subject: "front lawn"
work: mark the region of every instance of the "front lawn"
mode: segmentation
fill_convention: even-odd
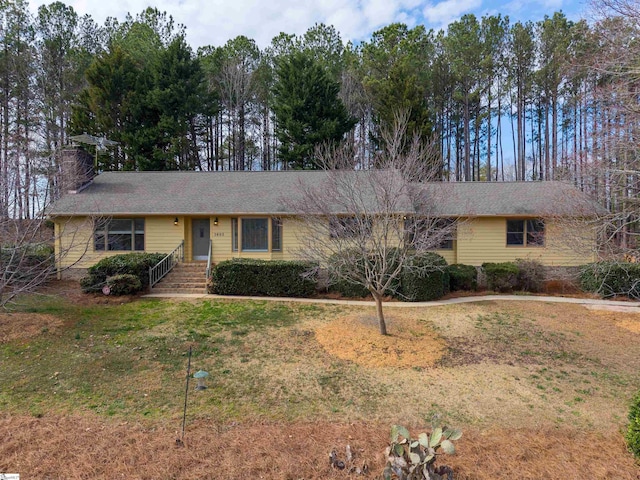
[[[0,471],[20,471],[27,478],[93,478],[116,474],[131,478],[199,478],[206,467],[222,473],[217,478],[347,478],[350,474],[329,468],[326,458],[332,448],[343,449],[349,442],[360,460],[380,472],[390,425],[400,422],[416,431],[427,427],[434,413],[465,432],[457,456],[447,460],[461,478],[547,478],[560,467],[564,478],[636,478],[640,471],[624,448],[621,429],[625,426],[629,400],[640,387],[640,314],[590,310],[576,305],[533,302],[488,302],[423,309],[387,308],[390,337],[377,336],[374,308],[267,302],[138,300],[128,304],[82,305],[50,297],[28,297],[15,315],[0,314],[0,428],[5,440],[0,446]],[[192,371],[208,370],[207,391],[189,391],[186,448],[178,449],[173,444],[181,426],[188,347],[193,348]],[[63,449],[58,461],[36,454],[46,448]],[[54,473],[65,461],[68,475]],[[93,438],[98,450],[82,449]],[[532,476],[522,475],[525,464]]]

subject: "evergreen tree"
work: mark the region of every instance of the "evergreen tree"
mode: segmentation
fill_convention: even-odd
[[[319,167],[314,160],[314,149],[321,144],[330,143],[338,143],[344,136],[356,124],[356,120],[350,116],[339,97],[339,86],[317,60],[303,52],[296,52],[278,60],[276,67],[276,82],[274,88],[273,110],[276,115],[276,124],[275,133],[280,143],[279,150],[281,159],[286,167],[297,169],[314,169]]]
[[[411,29],[403,24],[396,23],[388,26],[374,33],[370,42],[362,47],[362,66],[364,73],[363,83],[372,103],[376,131],[374,135],[377,144],[383,143],[379,132],[392,130],[395,122],[395,112],[400,111],[408,112],[407,137],[412,138],[417,135],[421,138],[430,138],[432,131],[432,113],[429,107],[429,95],[431,79],[431,64],[434,54],[434,45],[431,32],[427,33],[422,25]]]

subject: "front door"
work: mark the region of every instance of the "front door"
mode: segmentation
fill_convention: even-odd
[[[210,223],[209,219],[192,219],[192,243],[193,259],[194,261],[201,260],[207,260],[208,256],[208,252],[210,235]]]

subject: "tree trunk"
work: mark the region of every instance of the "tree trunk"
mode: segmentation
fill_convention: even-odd
[[[491,153],[492,149],[491,145],[492,137],[491,133],[492,127],[492,115],[491,117],[492,109],[492,105],[491,86],[493,82],[493,79],[490,75],[489,79],[489,83],[487,115],[487,155],[486,170],[485,181],[492,181],[492,168]]]
[[[377,317],[379,325],[380,335],[387,335],[386,323],[385,322],[382,303],[382,296],[383,295],[371,290],[370,291],[376,303]]]

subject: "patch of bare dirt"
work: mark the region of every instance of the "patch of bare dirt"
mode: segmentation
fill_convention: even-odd
[[[34,418],[25,416],[6,416],[0,419],[0,431],[4,439],[0,444],[0,471],[21,473],[21,478],[34,479],[186,479],[204,478],[245,479],[337,479],[378,478],[384,466],[384,450],[391,426],[383,423],[364,423],[299,422],[290,424],[262,423],[222,425],[206,420],[193,420],[188,423],[184,447],[176,447],[176,429],[166,424],[132,424],[79,416]],[[457,442],[457,455],[444,457],[443,462],[454,468],[456,480],[545,479],[581,480],[594,479],[638,480],[640,469],[626,449],[620,433],[615,431],[603,432],[556,428],[538,429],[492,429],[483,431],[463,426],[463,438]],[[328,453],[335,448],[340,459],[345,460],[345,446],[349,444],[355,458],[348,466],[368,465],[369,475],[363,477],[330,467]],[[412,428],[412,433],[416,435],[424,428]]]
[[[387,336],[380,335],[377,319],[369,315],[356,314],[340,317],[317,328],[315,332],[318,341],[328,353],[344,360],[352,361],[360,365],[371,367],[396,367],[401,368],[432,367],[442,358],[446,351],[446,344],[426,322],[419,322],[410,316],[397,316],[387,319]]]
[[[0,313],[0,343],[5,343],[10,341],[35,337],[45,332],[53,332],[63,324],[62,320],[54,316],[46,314],[30,313]]]
[[[105,295],[101,293],[83,293],[80,286],[79,282],[75,280],[52,280],[40,288],[38,293],[45,295],[51,295],[65,298],[77,305],[89,306],[93,305],[110,304],[116,304],[114,305],[129,303],[138,299],[140,295],[129,295],[117,296]]]

